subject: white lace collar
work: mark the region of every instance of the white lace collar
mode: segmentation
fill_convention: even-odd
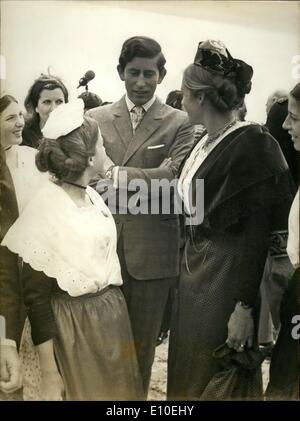
[[[87,208],[78,208],[69,196],[63,189],[51,182],[46,185],[29,203],[22,214],[8,232],[2,243],[12,251],[18,254],[35,270],[42,271],[48,276],[56,279],[60,288],[66,291],[72,296],[76,296],[98,291],[108,284],[120,285],[122,283],[119,263],[116,252],[116,230],[113,218],[100,196],[88,186],[87,192],[95,205]]]

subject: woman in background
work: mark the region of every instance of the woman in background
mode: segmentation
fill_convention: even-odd
[[[288,215],[282,225],[277,225],[277,231],[272,234],[273,239],[272,244],[274,245],[270,250],[270,256],[267,262],[264,276],[261,285],[261,292],[262,302],[260,316],[259,336],[261,348],[266,355],[270,358],[280,327],[280,308],[283,295],[292,276],[294,271],[286,251],[288,235]],[[268,111],[267,118],[265,125],[268,129],[270,133],[279,144],[288,165],[296,187],[299,183],[299,154],[294,147],[291,136],[282,126],[288,114],[288,93],[278,91],[269,98],[267,107]]]
[[[68,102],[68,90],[60,78],[52,75],[42,75],[34,81],[28,92],[24,103],[27,113],[25,126],[23,132],[23,140],[22,145],[30,146],[34,148],[38,148],[40,140],[42,139],[42,134],[41,130],[44,126],[52,110],[54,110],[57,106]]]
[[[17,349],[19,345],[24,321],[24,309],[20,276],[18,266],[17,255],[8,250],[6,247],[0,245],[0,327],[1,331],[0,344],[0,400],[12,399],[20,399],[19,394],[10,395],[22,386],[22,371]],[[18,208],[12,179],[8,168],[5,161],[5,151],[0,143],[0,243],[10,227],[18,217]]]
[[[299,185],[298,191],[294,199],[289,216],[289,233],[287,247],[287,252],[291,263],[295,270],[294,276],[290,279],[285,293],[282,300],[280,316],[281,327],[277,341],[273,350],[270,368],[270,379],[266,393],[267,398],[271,400],[299,400],[299,338],[295,334],[299,334],[300,294],[299,248]],[[299,155],[300,149],[300,83],[298,83],[290,93],[288,103],[288,113],[282,127],[290,134],[295,149]],[[294,319],[297,314],[298,318]]]
[[[23,111],[15,98],[10,95],[4,95],[0,100],[1,145],[3,147],[7,166],[9,169],[13,182],[15,190],[19,214],[21,214],[26,207],[28,203],[41,188],[49,181],[49,177],[48,173],[43,173],[38,170],[36,166],[35,161],[37,150],[28,146],[22,145],[22,132],[24,128],[24,120]],[[22,324],[23,332],[20,344],[20,355],[24,376],[24,382],[23,393],[24,399],[35,399],[38,395],[37,388],[40,378],[40,373],[38,365],[38,357],[32,344],[28,319]],[[19,259],[19,268],[21,274],[23,267]],[[25,311],[21,316],[24,318]]]
[[[30,147],[21,145],[22,139],[22,132],[24,128],[24,118],[22,109],[15,98],[10,95],[4,95],[0,100],[1,143],[5,152],[6,162],[11,174],[15,188],[19,212],[20,214],[25,207],[28,201],[41,187],[48,179],[47,174],[42,174],[36,167],[35,162],[36,150]]]
[[[293,178],[297,186],[299,182],[299,171],[300,167],[299,154],[295,148],[292,141],[291,137],[287,130],[284,130],[283,126],[282,126],[288,114],[288,98],[275,102],[270,109],[268,114],[265,126],[269,129],[270,133],[278,142],[284,155],[291,172]]]

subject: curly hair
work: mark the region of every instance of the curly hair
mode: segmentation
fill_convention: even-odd
[[[35,80],[33,84],[30,88],[25,99],[24,104],[27,112],[31,114],[35,114],[35,108],[37,107],[41,92],[45,89],[48,90],[61,89],[63,93],[65,101],[68,102],[68,91],[66,87],[60,78],[56,76],[50,75],[52,76],[44,75],[43,74]]]
[[[95,149],[98,138],[98,126],[96,121],[88,117],[84,117],[84,121],[82,125],[68,134],[57,139],[51,139],[43,138],[39,147],[39,150],[36,156],[36,165],[41,172],[46,172],[48,171],[56,177],[60,181],[64,180],[75,181],[81,176],[87,167],[89,157],[94,156],[95,154]]]

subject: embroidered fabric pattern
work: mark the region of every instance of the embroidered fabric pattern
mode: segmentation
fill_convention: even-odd
[[[87,186],[87,193],[95,204],[87,207],[78,208],[66,193],[59,187],[49,182],[35,197],[27,206],[17,221],[10,229],[4,239],[2,244],[7,246],[10,250],[20,255],[34,270],[42,271],[49,277],[56,279],[60,288],[66,291],[72,296],[77,296],[89,293],[95,293],[110,284],[121,285],[122,281],[116,250],[116,228],[108,209],[98,194]],[[80,254],[81,249],[86,252]]]
[[[139,106],[135,106],[131,111],[130,113],[132,122],[133,132],[135,132],[135,131],[140,124],[142,120],[145,113],[145,111],[143,107]]]

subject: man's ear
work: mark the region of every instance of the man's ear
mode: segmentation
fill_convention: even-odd
[[[163,80],[167,72],[168,71],[164,68],[160,73],[159,75],[158,84],[160,84]]]
[[[124,77],[124,70],[120,64],[117,66],[117,70],[120,78],[123,82],[125,80]]]

